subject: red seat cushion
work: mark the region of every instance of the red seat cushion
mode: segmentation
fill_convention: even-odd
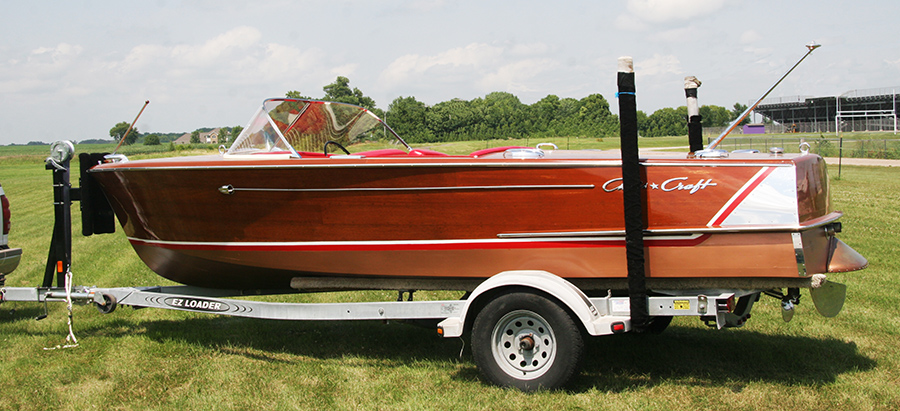
[[[489,148],[481,150],[476,151],[471,153],[470,156],[475,157],[483,156],[484,155],[498,152],[502,152],[511,149],[525,149],[531,147],[515,146],[506,146],[500,147]]]

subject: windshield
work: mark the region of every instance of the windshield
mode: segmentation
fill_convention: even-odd
[[[233,143],[227,154],[250,154],[258,152],[285,152],[299,157],[301,152],[321,152],[326,142],[333,141],[345,146],[362,141],[389,138],[395,139],[409,150],[409,146],[376,116],[364,108],[348,104],[309,100],[287,99],[270,99],[265,101],[248,125]]]

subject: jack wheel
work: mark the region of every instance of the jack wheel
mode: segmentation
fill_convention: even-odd
[[[556,302],[542,295],[528,292],[513,292],[496,297],[480,311],[475,320],[472,333],[473,356],[480,371],[485,378],[496,385],[517,388],[524,391],[561,388],[577,374],[583,353],[583,341],[580,329],[569,314]]]
[[[95,306],[100,313],[105,314],[109,314],[113,312],[117,307],[117,300],[113,295],[103,294],[102,297],[104,301],[104,304],[96,303],[95,301]]]

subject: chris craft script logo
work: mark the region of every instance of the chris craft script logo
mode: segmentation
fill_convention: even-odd
[[[700,190],[704,190],[708,187],[717,186],[717,184],[712,182],[712,179],[699,179],[697,183],[692,183],[685,184],[689,177],[676,177],[665,180],[660,185],[654,182],[644,183],[643,188],[654,190],[660,190],[665,192],[680,191],[686,191],[690,194],[693,194]],[[611,192],[623,190],[622,178],[617,178],[607,181],[602,185],[602,189],[606,192]]]

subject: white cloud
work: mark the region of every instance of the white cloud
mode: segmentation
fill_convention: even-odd
[[[78,45],[73,45],[66,43],[61,43],[54,47],[39,47],[31,52],[31,56],[47,56],[54,62],[64,60],[79,55],[84,49]]]
[[[672,55],[666,55],[654,54],[652,58],[641,60],[635,60],[635,71],[638,75],[645,76],[651,76],[663,74],[681,74],[682,70],[678,58]]]
[[[242,26],[228,31],[200,45],[177,45],[172,50],[172,56],[174,60],[188,65],[199,66],[209,66],[221,63],[226,59],[230,59],[258,43],[261,37],[260,31],[252,27]]]
[[[349,77],[353,75],[357,70],[360,64],[354,63],[349,63],[334,68],[329,71],[334,76],[340,76]]]
[[[411,10],[421,12],[427,12],[443,8],[447,4],[447,0],[413,0],[405,3],[403,6]]]
[[[896,69],[900,69],[900,59],[894,60],[893,61],[885,59],[884,62]]]
[[[401,94],[393,89],[414,90],[420,95],[434,89],[434,85],[440,85],[445,89],[449,87],[453,94],[441,94],[446,99],[456,97],[471,96],[494,91],[504,91],[516,93],[539,93],[548,91],[548,83],[556,83],[559,79],[551,77],[546,78],[545,74],[564,66],[559,60],[547,56],[554,51],[552,47],[542,42],[532,43],[511,43],[504,46],[475,43],[447,50],[431,55],[409,54],[401,56],[390,63],[380,75],[380,82],[386,93]]]
[[[542,55],[547,53],[551,51],[551,47],[547,43],[539,42],[541,43],[520,44],[516,44],[512,46],[509,50],[509,55],[525,56]]]
[[[773,52],[773,48],[769,47],[756,47],[748,46],[743,48],[744,52],[758,57],[763,56],[771,55]]]
[[[622,30],[637,31],[642,31],[649,27],[640,19],[631,14],[625,13],[627,14],[622,14],[617,17],[613,25],[618,29]]]
[[[29,75],[34,75],[56,73],[63,72],[70,69],[72,65],[77,64],[79,57],[83,51],[83,46],[61,43],[53,47],[40,47],[31,51],[24,64]]]
[[[687,20],[696,17],[710,14],[722,8],[726,2],[725,0],[628,0],[627,4],[627,8],[633,17],[640,20],[659,23],[664,22],[683,20]]]
[[[666,30],[650,35],[650,39],[660,41],[672,43],[683,43],[685,44],[693,42],[703,37],[700,33],[702,32],[693,26],[688,26],[669,30]]]
[[[528,85],[528,81],[542,73],[550,70],[554,70],[558,64],[554,61],[549,59],[530,59],[501,66],[495,71],[484,76],[481,81],[482,88],[485,90],[494,90],[498,89],[510,92],[526,92],[535,91],[534,87]]]
[[[466,66],[474,69],[495,63],[503,52],[502,48],[496,47],[481,43],[473,43],[463,47],[451,49],[431,56],[424,56],[417,54],[407,54],[396,59],[381,73],[382,80],[391,84],[397,84],[407,80],[410,76],[422,74],[429,70],[443,66],[457,67]]]
[[[0,63],[0,93],[9,95],[14,94],[25,96],[32,94],[67,94],[67,90],[76,90],[71,80],[72,74],[83,70],[83,46],[66,43],[60,43],[55,46],[35,48],[19,58],[14,57]],[[84,87],[78,86],[79,91]]]
[[[289,77],[296,74],[301,70],[309,69],[319,63],[321,59],[321,52],[317,49],[312,49],[304,51],[292,46],[288,46],[274,43],[271,43],[264,46],[265,50],[263,58],[256,58],[252,53],[247,56],[249,60],[244,68],[248,70],[254,70],[252,66],[256,66],[263,76],[269,78],[282,78]]]
[[[740,42],[743,44],[749,44],[757,42],[762,40],[762,36],[755,30],[751,29],[743,32],[740,37]]]
[[[135,46],[122,61],[114,64],[114,66],[123,72],[129,72],[141,69],[149,65],[154,64],[167,59],[171,52],[168,48],[158,45],[152,45],[144,44]]]

